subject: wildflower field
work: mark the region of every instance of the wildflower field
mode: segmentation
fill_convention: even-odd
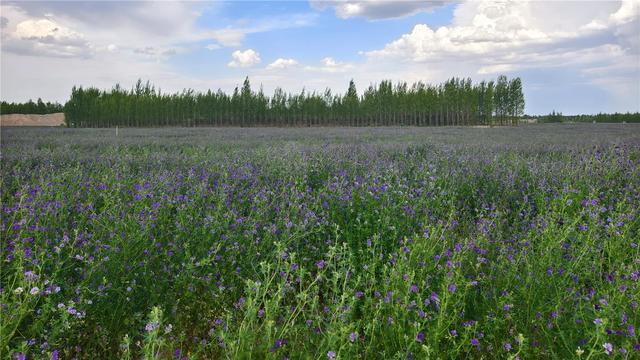
[[[228,128],[120,129],[117,138],[113,129],[2,128],[1,315],[0,351],[3,358],[51,359],[144,358],[181,359],[294,359],[605,358],[640,358],[640,124],[550,124],[499,128],[360,128],[252,129]]]

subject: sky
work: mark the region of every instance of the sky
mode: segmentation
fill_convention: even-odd
[[[344,94],[350,79],[354,79],[359,91],[382,80],[439,83],[455,76],[479,81],[495,79],[499,74],[523,79],[527,114],[546,114],[554,110],[565,114],[640,111],[640,0],[604,1],[449,1],[331,1],[313,0],[305,1],[163,2],[73,1],[23,2],[1,1],[0,6],[1,36],[0,97],[8,102],[40,98],[46,101],[66,102],[74,85],[91,86],[108,89],[117,83],[130,88],[137,79],[149,80],[164,92],[173,92],[188,88],[204,91],[210,89],[230,92],[248,76],[255,90],[261,86],[268,95],[278,86],[290,92],[331,90]]]

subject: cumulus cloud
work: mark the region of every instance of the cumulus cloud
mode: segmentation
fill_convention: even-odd
[[[269,64],[266,68],[269,70],[276,69],[283,69],[292,67],[298,65],[298,62],[295,60],[290,58],[288,59],[282,58],[278,58],[273,62]]]
[[[545,78],[549,74],[572,76],[564,86],[590,86],[605,94],[611,94],[613,101],[638,109],[640,92],[637,82],[640,75],[640,13],[638,0],[622,0],[624,1],[586,2],[484,1],[469,1],[458,4],[454,12],[454,17],[450,25],[435,28],[425,24],[417,24],[407,33],[375,50],[364,52],[367,59],[366,63],[370,66],[396,68],[391,73],[422,77],[441,81],[445,78],[454,75],[478,78],[492,77],[499,73],[512,73],[522,76],[529,74],[528,84],[537,91],[543,91]]]
[[[395,0],[369,0],[363,1],[341,0],[334,1],[316,0],[310,2],[312,7],[319,10],[323,10],[327,8],[333,8],[337,17],[344,19],[355,17],[363,17],[372,20],[399,18],[416,14],[420,12],[427,12],[451,2],[446,0],[438,1],[417,1]]]
[[[275,60],[265,66],[259,66],[261,48],[246,49],[245,40],[255,33],[313,25],[321,14],[285,14],[268,18],[228,20],[209,13],[209,7],[218,7],[222,3],[167,2],[2,2],[2,11],[2,93],[7,99],[24,100],[36,96],[64,101],[71,86],[80,84],[106,87],[140,78],[149,79],[168,92],[190,87],[202,90],[214,86],[231,92],[238,82],[236,72],[224,71],[224,66],[242,68],[254,83],[263,83],[266,91],[280,85],[289,91],[322,90],[326,87],[344,91],[350,78],[354,78],[360,90],[379,80],[440,82],[452,76],[471,77],[475,80],[492,79],[500,72],[523,77],[528,104],[534,104],[537,97],[547,99],[550,85],[561,95],[571,81],[577,90],[590,86],[592,92],[610,96],[621,104],[618,108],[595,105],[590,108],[599,111],[637,109],[640,96],[637,80],[640,76],[640,38],[637,0],[613,1],[498,1],[462,0],[454,3],[453,19],[445,26],[438,27],[428,24],[416,24],[391,41],[364,48],[355,47],[353,52],[328,53],[325,59],[305,63],[296,53]],[[313,7],[334,12],[341,18],[376,20],[402,17],[432,9],[450,2],[390,1],[312,1]],[[212,66],[196,74],[165,61],[173,53],[232,48],[232,59],[225,59],[226,52],[218,51],[209,54]],[[282,46],[290,45],[287,36],[282,36]],[[576,99],[575,109],[584,111]],[[362,37],[371,36],[363,29]],[[337,36],[331,31],[324,36]]]
[[[349,63],[341,62],[337,61],[331,57],[326,57],[320,60],[321,66],[306,66],[304,69],[308,71],[316,72],[333,73],[343,73],[354,69],[354,65]]]
[[[90,56],[92,51],[92,45],[85,39],[84,35],[49,19],[28,19],[17,23],[14,30],[7,33],[3,32],[3,48],[9,51],[30,55],[41,55],[59,57],[69,57],[78,56],[83,57]]]
[[[483,55],[490,59],[512,56],[525,53],[532,57],[543,53],[550,54],[560,46],[565,50],[573,44],[584,48],[584,39],[591,38],[593,47],[612,39],[601,36],[603,30],[638,20],[638,13],[632,10],[634,0],[622,2],[618,11],[608,17],[602,6],[610,8],[611,4],[598,4],[598,8],[590,4],[581,5],[581,9],[575,12],[573,17],[562,11],[553,16],[548,10],[555,4],[532,2],[514,2],[475,1],[462,4],[456,11],[453,25],[433,29],[425,24],[416,24],[412,31],[389,43],[384,48],[365,53],[370,57],[384,57],[399,58],[416,62],[426,62],[472,55]],[[560,20],[571,27],[560,26]],[[590,12],[593,17],[583,16]]]
[[[33,36],[25,37],[15,34],[17,24],[26,21],[30,31],[41,31],[36,35],[41,43],[51,38],[58,42],[83,39],[94,51],[106,50],[109,44],[116,44],[121,53],[130,52],[137,54],[147,53],[146,47],[160,49],[193,48],[191,45],[204,41],[210,42],[208,49],[227,47],[240,47],[248,35],[280,29],[307,26],[315,22],[316,14],[303,13],[254,19],[250,22],[238,20],[219,28],[204,25],[197,22],[204,10],[213,11],[223,3],[206,4],[197,2],[151,2],[147,1],[131,2],[106,1],[102,2],[79,2],[21,2],[2,4],[2,19],[3,50],[43,56],[93,56],[91,52],[86,51],[80,55],[80,49],[53,49],[53,44],[46,47],[25,44],[25,40],[35,40]],[[42,32],[55,30],[55,33],[47,34]],[[75,43],[66,45],[79,46]]]
[[[233,60],[227,64],[230,67],[250,67],[259,64],[261,60],[259,53],[252,49],[248,49],[244,51],[237,50],[232,53]]]

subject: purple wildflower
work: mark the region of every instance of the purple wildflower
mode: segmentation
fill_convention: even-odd
[[[350,342],[352,342],[352,343],[356,341],[357,337],[357,332],[351,332],[349,336]]]
[[[159,328],[159,324],[157,321],[153,321],[146,324],[145,329],[147,332],[151,332]]]
[[[452,283],[448,285],[448,291],[451,293],[455,293],[456,291],[456,285]]]
[[[433,292],[432,293],[430,297],[431,301],[432,301],[437,304],[441,303],[440,302],[440,300],[437,293]]]

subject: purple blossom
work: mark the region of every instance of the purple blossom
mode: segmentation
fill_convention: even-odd
[[[440,302],[440,300],[437,293],[433,292],[432,293],[430,297],[431,301],[432,301],[437,304],[441,303]]]
[[[335,359],[336,357],[336,353],[333,351],[328,351],[327,353],[327,357],[330,359]]]
[[[613,351],[613,347],[612,344],[607,342],[608,343],[604,343],[603,346],[607,355],[611,355]]]
[[[24,277],[26,281],[34,281],[38,279],[40,277],[32,271],[25,271],[24,273]]]
[[[419,332],[416,336],[416,341],[420,343],[421,343],[425,340],[425,336],[424,332]]]
[[[147,332],[151,332],[159,328],[159,322],[157,321],[152,321],[154,322],[150,322],[145,325],[145,329]]]
[[[358,335],[357,332],[351,332],[349,336],[350,342],[352,342],[352,343],[356,341]]]
[[[276,339],[276,340],[273,347],[272,347],[270,351],[272,352],[276,352],[276,351],[284,346],[288,343],[288,340],[286,339]]]

